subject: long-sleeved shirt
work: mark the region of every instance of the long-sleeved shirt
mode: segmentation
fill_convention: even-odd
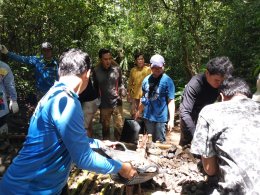
[[[193,134],[195,130],[198,117],[199,113],[204,106],[215,102],[219,94],[219,93],[218,89],[214,88],[208,83],[206,79],[205,74],[199,74],[194,76],[193,76],[185,88],[184,92],[182,96],[182,100],[180,106],[180,117],[183,122],[185,127],[184,131],[189,131]]]
[[[39,56],[21,56],[16,54],[12,52],[8,52],[7,55],[9,58],[18,62],[26,64],[31,65],[34,67],[35,71],[36,87],[37,91],[41,93],[41,94],[45,94],[53,85],[56,79],[57,81],[58,79],[58,65],[57,61],[53,59],[49,61],[46,61],[43,57],[43,55]]]
[[[92,144],[99,146],[98,140],[87,138],[84,126],[82,109],[77,95],[63,84],[58,82],[50,90],[39,102],[31,119],[27,137],[22,148],[17,156],[9,167],[0,183],[0,194],[59,194],[66,183],[70,172],[71,163],[73,162],[80,168],[105,174],[110,173],[118,173],[122,166],[121,162],[116,161],[112,159],[108,159],[93,151],[90,146]]]
[[[14,77],[12,72],[9,66],[5,63],[1,61],[0,62],[0,117],[2,117],[9,113],[9,110],[7,100],[7,99],[9,96],[12,101],[17,101],[17,94],[15,86]]]

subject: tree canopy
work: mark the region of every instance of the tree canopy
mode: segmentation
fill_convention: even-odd
[[[154,53],[159,53],[165,57],[167,65],[167,72],[175,82],[176,88],[183,88],[191,76],[203,70],[204,66],[210,58],[224,55],[229,57],[235,66],[235,74],[246,79],[254,90],[255,77],[260,70],[260,1],[254,0],[215,0],[211,1],[203,0],[193,0],[187,1],[179,0],[65,0],[0,0],[0,42],[5,45],[11,51],[26,55],[30,55],[40,52],[39,45],[44,41],[49,41],[53,44],[55,53],[57,57],[67,48],[78,47],[89,53],[95,63],[97,59],[97,53],[100,48],[106,47],[112,50],[115,57],[126,72],[133,66],[133,56],[136,51],[143,51],[147,62]],[[30,86],[31,76],[30,71],[26,65],[17,64],[9,62],[14,68],[20,88],[29,89],[25,86]]]

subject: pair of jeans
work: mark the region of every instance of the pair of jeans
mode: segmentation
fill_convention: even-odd
[[[153,142],[159,141],[161,142],[165,142],[166,140],[166,123],[164,122],[156,122],[150,121],[146,119],[144,119],[145,127],[146,130],[148,134],[152,134]]]

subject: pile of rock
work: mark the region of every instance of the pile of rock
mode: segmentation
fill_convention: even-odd
[[[159,173],[150,180],[140,185],[128,186],[117,183],[113,180],[112,180],[110,175],[97,174],[89,171],[79,169],[75,166],[72,170],[68,182],[69,189],[72,194],[130,194],[142,194],[158,192],[162,194],[209,194],[215,186],[215,178],[209,178],[203,173],[200,161],[198,158],[194,158],[189,151],[189,148],[180,148],[174,145],[159,145],[155,143],[145,149],[145,158],[153,164],[157,165],[159,169]],[[0,177],[1,177],[21,147],[25,137],[25,134],[10,134],[9,137],[9,144],[7,141],[0,149]],[[137,162],[135,166],[141,167],[143,162]],[[128,191],[132,188],[131,193]]]
[[[154,144],[154,145],[147,150],[146,157],[151,162],[159,167],[159,174],[153,177],[153,179],[139,185],[131,186],[127,186],[114,182],[109,175],[100,175],[90,172],[79,170],[74,167],[69,180],[69,187],[71,192],[76,193],[83,193],[86,189],[92,192],[92,194],[97,194],[101,192],[106,194],[142,194],[160,192],[160,194],[209,194],[213,191],[216,182],[214,178],[208,178],[202,171],[200,160],[193,157],[188,148],[184,149],[173,146],[165,150],[161,149]],[[130,193],[129,192],[129,188],[134,188]],[[140,166],[141,162],[134,164]]]
[[[155,186],[173,194],[207,194],[214,185],[214,183],[208,181],[208,177],[203,173],[201,164],[200,159],[196,158],[190,153],[189,148],[178,148],[173,145],[172,147],[166,150],[161,150],[161,153],[159,153],[160,149],[157,149],[156,155],[152,154],[149,154],[149,159],[157,164],[160,168],[160,174],[159,174],[153,178],[153,182]]]

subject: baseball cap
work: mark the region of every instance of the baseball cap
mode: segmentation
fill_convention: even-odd
[[[160,55],[158,54],[156,54],[152,56],[150,60],[151,66],[152,67],[156,66],[159,67],[163,67],[165,62],[164,58]]]
[[[45,43],[42,43],[41,48],[44,49],[52,49],[52,47],[51,43],[47,42],[43,42]]]

